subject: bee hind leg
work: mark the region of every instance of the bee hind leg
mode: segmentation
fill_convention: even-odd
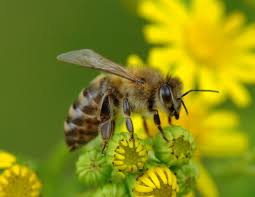
[[[103,141],[102,153],[103,153],[107,145],[109,140],[113,134],[115,125],[115,121],[110,119],[100,124],[100,130]]]
[[[115,121],[112,114],[113,114],[111,110],[111,99],[109,95],[106,95],[103,99],[100,115],[101,122],[99,126],[99,130],[101,134],[103,141],[102,153],[103,153],[107,145],[109,140],[113,134],[115,126]]]

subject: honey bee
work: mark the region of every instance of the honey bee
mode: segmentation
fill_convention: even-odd
[[[74,150],[79,147],[85,144],[97,136],[100,131],[104,143],[103,151],[114,132],[116,118],[122,114],[124,115],[126,126],[132,140],[134,136],[134,130],[131,118],[131,113],[139,113],[143,118],[145,131],[147,128],[146,117],[148,113],[153,115],[154,122],[165,140],[167,140],[162,129],[159,113],[159,109],[163,111],[168,115],[170,124],[172,116],[178,120],[182,105],[188,114],[188,111],[182,98],[191,92],[196,91],[201,91],[218,92],[213,90],[190,90],[183,94],[183,85],[180,79],[176,77],[168,76],[164,77],[161,72],[151,67],[131,68],[125,68],[107,59],[90,49],[84,49],[73,51],[62,54],[57,57],[58,60],[106,72],[107,74],[101,74],[92,81],[88,87],[82,90],[77,100],[70,107],[67,118],[64,125],[65,140],[70,150]]]

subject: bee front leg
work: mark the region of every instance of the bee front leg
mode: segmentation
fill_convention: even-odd
[[[157,126],[163,138],[168,142],[169,141],[166,137],[161,126],[161,123],[159,115],[158,110],[153,109],[152,111],[154,112],[154,122]]]
[[[115,121],[113,118],[111,107],[111,99],[109,95],[108,95],[104,97],[103,100],[101,108],[100,115],[101,122],[99,126],[99,130],[101,134],[102,138],[104,142],[102,150],[103,153],[107,145],[109,140],[113,134],[115,126]]]
[[[131,114],[131,109],[127,98],[124,98],[123,103],[123,110],[126,121],[126,126],[129,132],[130,134],[131,132],[131,139],[134,139],[134,130],[132,121],[130,116]]]

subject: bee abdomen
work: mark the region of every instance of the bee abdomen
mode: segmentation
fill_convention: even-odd
[[[88,142],[97,136],[98,132],[98,125],[101,123],[98,119],[99,106],[102,96],[98,90],[98,89],[87,88],[81,92],[77,100],[69,109],[68,116],[64,124],[65,139],[67,144],[71,150],[73,150]]]

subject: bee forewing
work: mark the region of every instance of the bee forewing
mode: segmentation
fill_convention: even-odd
[[[84,49],[80,50],[72,51],[65,53],[61,54],[56,58],[61,61],[78,65],[106,72],[125,78],[132,81],[141,83],[141,80],[139,79],[131,73],[129,72],[123,67],[107,59],[90,49]]]

